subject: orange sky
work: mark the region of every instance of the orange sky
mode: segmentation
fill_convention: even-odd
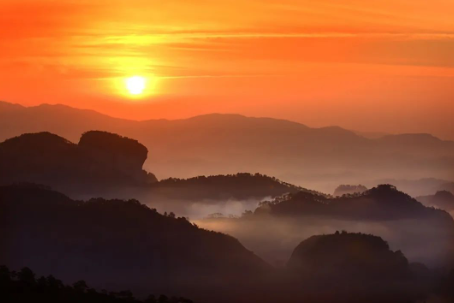
[[[168,0],[164,1],[142,0],[0,0],[0,100],[34,106],[43,103],[60,103],[82,108],[91,108],[113,116],[136,119],[159,118],[179,118],[214,112],[240,113],[253,116],[267,116],[290,119],[312,126],[336,125],[363,131],[396,132],[430,132],[442,138],[454,139],[454,17],[454,0],[382,0]],[[152,77],[153,84],[141,98],[132,98],[125,93],[123,82],[126,77],[134,75]]]

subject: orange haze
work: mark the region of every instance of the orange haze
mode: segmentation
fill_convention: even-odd
[[[94,109],[113,116],[135,119],[160,118],[180,118],[212,112],[232,112],[255,116],[270,116],[294,120],[313,126],[336,125],[363,131],[388,132],[429,132],[446,139],[454,139],[454,17],[454,0],[417,1],[411,0],[249,0],[173,0],[161,1],[139,0],[0,0],[0,100],[27,105],[46,103],[61,103],[76,107]],[[124,93],[123,79],[133,75],[147,76],[154,85],[140,98],[132,98]]]

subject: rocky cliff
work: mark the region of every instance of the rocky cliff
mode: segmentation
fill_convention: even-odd
[[[134,140],[109,133],[96,131],[85,133],[77,145],[59,136],[46,132],[22,135],[0,143],[0,184],[6,184],[28,182],[43,184],[68,192],[82,190],[98,189],[107,187],[130,186],[143,185],[157,181],[154,175],[143,170],[142,166],[146,159],[148,151],[145,146]]]

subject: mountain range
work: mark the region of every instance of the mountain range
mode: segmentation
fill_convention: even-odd
[[[380,185],[364,192],[336,197],[328,196],[313,192],[302,191],[282,196],[270,201],[261,202],[255,211],[246,212],[241,218],[207,218],[196,222],[201,226],[208,229],[226,232],[239,239],[242,243],[273,264],[282,264],[291,249],[297,244],[299,239],[309,237],[315,233],[322,231],[326,233],[331,233],[337,230],[346,230],[350,232],[364,232],[379,236],[387,240],[393,249],[402,250],[412,262],[420,262],[432,267],[445,266],[454,264],[454,220],[446,211],[425,206],[405,193],[398,191],[393,185]]]
[[[47,132],[25,134],[0,142],[0,185],[28,183],[41,184],[61,192],[75,199],[87,199],[95,197],[137,199],[144,201],[163,212],[172,212],[193,218],[202,217],[212,213],[221,212],[239,215],[247,208],[255,208],[259,202],[266,198],[274,198],[283,194],[309,190],[283,182],[275,178],[260,174],[241,173],[229,175],[199,176],[187,179],[170,178],[157,181],[155,175],[143,169],[143,164],[147,158],[148,149],[138,141],[107,132],[90,131],[83,134],[77,144],[51,133]]]
[[[189,297],[197,302],[308,302],[384,302],[401,302],[415,297],[417,286],[410,271],[409,263],[403,254],[392,252],[384,241],[377,237],[347,234],[317,237],[324,240],[314,242],[313,238],[302,242],[294,251],[286,268],[278,269],[271,266],[247,249],[236,239],[227,235],[203,229],[185,219],[172,214],[163,215],[135,200],[107,200],[100,198],[83,201],[73,200],[64,195],[41,186],[29,185],[0,186],[0,245],[4,248],[0,252],[0,264],[6,264],[14,271],[29,265],[40,275],[56,275],[66,283],[73,283],[82,279],[97,289],[107,289],[114,292],[127,289],[131,290],[140,297],[152,293],[161,293]],[[332,263],[312,262],[312,269],[320,273],[316,276],[307,276],[307,269],[300,268],[299,263],[321,258]],[[341,280],[335,285],[327,285],[326,274],[329,263]],[[351,273],[359,270],[362,279],[352,279]],[[355,297],[345,291],[346,285],[355,289]],[[23,282],[23,273],[28,271],[21,270],[19,278]],[[54,278],[49,277],[46,281],[51,282]],[[341,267],[345,271],[335,271]],[[74,287],[86,285],[78,283]],[[4,288],[0,287],[0,297]]]
[[[387,178],[391,175],[397,179],[409,179],[431,177],[449,180],[453,180],[454,154],[454,142],[441,140],[429,134],[413,134],[387,135],[377,138],[366,138],[354,132],[337,127],[311,128],[302,124],[289,121],[269,118],[254,118],[231,114],[213,114],[178,120],[158,120],[136,121],[113,118],[94,111],[77,109],[61,105],[43,105],[32,107],[26,107],[3,102],[0,106],[0,141],[25,133],[50,132],[76,142],[82,133],[93,130],[112,132],[138,140],[148,148],[149,156],[143,168],[154,173],[159,179],[172,177],[185,178],[201,175],[224,174],[236,173],[240,171],[272,175],[284,181],[331,193],[340,183],[349,184],[368,184],[374,180]]]
[[[425,205],[430,206],[444,210],[451,213],[452,214],[454,214],[454,195],[452,192],[448,191],[438,191],[437,193],[433,195],[423,196],[417,197],[416,199]]]

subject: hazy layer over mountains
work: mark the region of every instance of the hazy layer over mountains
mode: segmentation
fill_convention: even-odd
[[[282,182],[275,178],[259,174],[240,173],[233,175],[202,176],[186,179],[171,178],[158,181],[153,174],[145,171],[142,166],[147,157],[147,148],[135,140],[110,133],[97,131],[90,131],[83,134],[77,145],[61,137],[47,132],[27,134],[12,138],[0,143],[0,184],[29,183],[42,184],[62,192],[76,199],[88,199],[94,197],[139,199],[162,212],[172,212],[195,219],[219,212],[229,215],[240,215],[246,210],[253,210],[265,198],[273,198],[284,194],[306,190],[302,188]]]
[[[250,118],[238,115],[206,115],[183,120],[166,120],[132,121],[113,118],[91,111],[76,109],[60,105],[44,105],[28,108],[7,103],[0,103],[0,141],[26,133],[48,131],[66,138],[76,143],[82,133],[92,130],[99,130],[112,132],[138,140],[148,148],[149,155],[144,168],[155,174],[159,179],[171,177],[193,177],[198,175],[227,174],[242,172],[257,172],[274,176],[287,182],[330,193],[340,184],[363,184],[369,187],[376,185],[378,180],[392,177],[396,179],[417,179],[429,177],[447,180],[454,180],[454,142],[440,140],[428,134],[389,135],[375,139],[369,139],[358,135],[354,132],[337,127],[311,128],[298,123],[268,118]],[[418,192],[414,195],[434,194],[429,190],[425,193]]]
[[[0,243],[3,248],[0,252],[0,262],[16,270],[25,266],[32,267],[40,275],[56,275],[68,284],[83,279],[97,288],[112,291],[129,289],[140,295],[158,293],[189,297],[197,302],[327,302],[410,302],[425,293],[418,280],[425,276],[412,270],[409,262],[401,252],[392,252],[382,239],[367,235],[339,233],[311,238],[300,243],[290,256],[286,268],[273,268],[230,236],[201,229],[182,218],[176,218],[173,214],[164,216],[134,200],[107,200],[100,198],[87,201],[75,201],[57,192],[35,185],[0,186]],[[300,265],[308,262],[312,264],[311,268]]]
[[[454,222],[447,212],[425,207],[414,199],[389,185],[384,185],[368,190],[363,186],[341,186],[340,189],[347,190],[346,194],[336,198],[289,184],[261,174],[245,174],[204,176],[188,179],[178,179],[174,178],[158,181],[154,175],[143,170],[142,165],[147,156],[147,148],[135,140],[100,131],[91,131],[83,134],[77,145],[51,133],[25,134],[0,143],[0,169],[3,173],[0,177],[0,185],[26,182],[44,184],[78,199],[94,197],[138,199],[162,212],[170,212],[193,219],[210,218],[197,222],[203,227],[233,235],[272,264],[282,264],[298,240],[323,231],[345,230],[372,233],[383,237],[389,241],[394,249],[401,249],[413,260],[433,266],[450,264],[453,251],[454,233]],[[422,249],[421,242],[431,245]],[[242,215],[239,219],[225,217]],[[267,198],[273,201],[264,202]]]
[[[435,194],[433,195],[421,196],[416,198],[417,200],[426,205],[429,206],[444,210],[448,212],[452,215],[454,214],[454,195],[452,192],[443,190],[444,191],[439,191]]]
[[[454,266],[454,219],[444,210],[427,207],[391,185],[382,185],[369,189],[364,186],[340,186],[336,197],[290,184],[262,174],[241,173],[225,175],[202,176],[186,179],[172,178],[160,180],[142,167],[149,154],[147,147],[133,139],[102,131],[89,131],[82,134],[77,144],[49,132],[23,134],[0,143],[0,245],[0,262],[16,270],[28,265],[41,274],[54,274],[69,282],[84,279],[99,289],[118,290],[128,288],[139,294],[162,293],[193,298],[198,302],[361,302],[412,302],[434,292],[441,293],[452,286],[445,273]],[[197,214],[202,217],[214,212],[209,218],[191,222],[182,216]],[[438,194],[421,198],[427,205],[440,198]],[[366,233],[375,235],[352,234],[338,230]],[[438,184],[436,179],[432,185],[449,187],[449,183]],[[130,198],[139,197],[148,207]],[[444,191],[442,197],[452,197],[451,192]]]
[[[414,262],[420,262],[433,267],[454,265],[454,221],[448,213],[442,210],[426,207],[414,199],[389,185],[382,185],[367,191],[362,194],[350,195],[335,198],[308,192],[300,192],[277,198],[272,201],[264,202],[253,212],[245,213],[241,218],[209,218],[204,220],[196,221],[199,225],[208,229],[224,232],[232,235],[239,239],[242,243],[272,264],[282,265],[291,251],[301,238],[306,238],[318,233],[332,233],[338,230],[345,230],[355,232],[364,232],[380,236],[389,241],[392,249],[402,250],[409,259]]]

